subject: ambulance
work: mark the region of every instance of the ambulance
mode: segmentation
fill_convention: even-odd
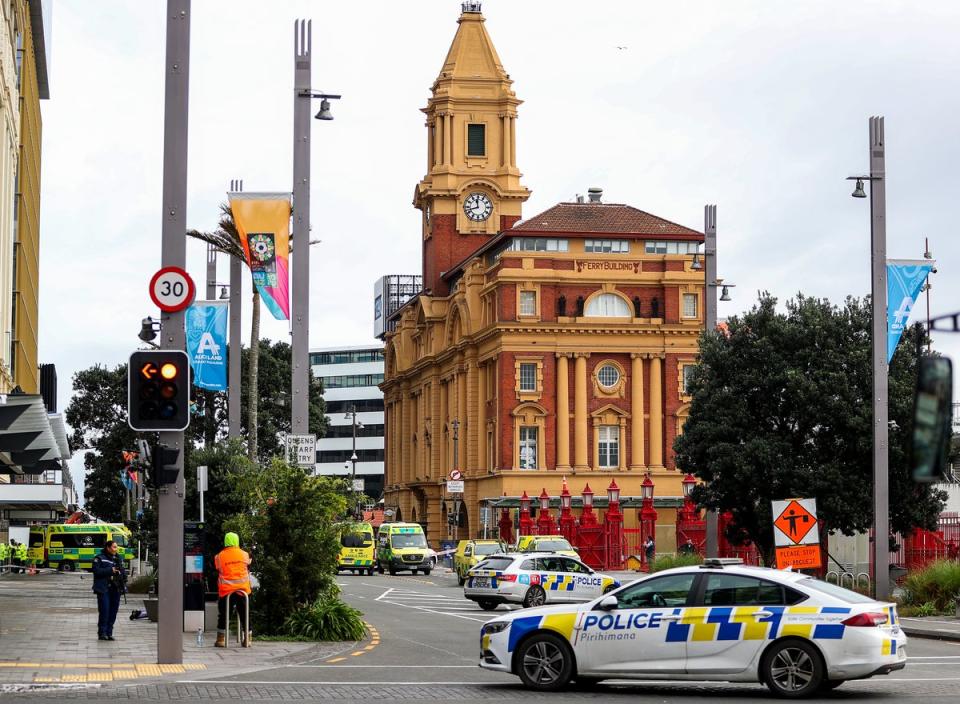
[[[418,523],[383,523],[378,530],[377,551],[377,569],[382,575],[386,570],[393,576],[399,571],[409,570],[415,575],[419,571],[426,575],[430,574],[432,566],[429,558],[427,542],[422,528]]]
[[[92,569],[93,558],[100,552],[109,540],[115,541],[119,549],[118,555],[125,561],[131,561],[135,556],[132,547],[132,534],[123,524],[89,523],[87,524],[52,524],[45,527],[42,556],[39,546],[35,547],[34,543],[39,541],[39,535],[32,533],[28,558],[37,564],[67,572],[79,569]]]
[[[337,571],[352,571],[357,574],[365,572],[369,575],[373,574],[376,555],[373,529],[370,522],[343,524],[340,530],[340,541],[341,547],[339,555]]]

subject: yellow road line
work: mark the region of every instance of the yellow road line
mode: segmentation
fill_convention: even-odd
[[[336,658],[330,659],[325,662],[329,663],[334,663],[346,660],[346,657],[340,657]]]

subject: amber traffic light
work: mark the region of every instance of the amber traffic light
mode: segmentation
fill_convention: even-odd
[[[152,350],[135,352],[131,355],[128,373],[128,423],[135,431],[177,431],[186,429],[189,425],[189,360],[184,351]]]

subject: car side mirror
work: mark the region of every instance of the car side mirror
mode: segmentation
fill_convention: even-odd
[[[618,601],[616,597],[612,595],[608,595],[601,599],[599,603],[597,604],[597,608],[601,610],[608,611],[614,610],[618,608]]]

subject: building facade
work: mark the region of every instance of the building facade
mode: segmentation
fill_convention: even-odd
[[[317,349],[310,352],[310,360],[313,376],[322,380],[328,420],[327,435],[317,441],[316,474],[351,478],[353,471],[352,457],[354,450],[353,421],[352,410],[356,411],[357,428],[356,437],[356,478],[363,481],[362,491],[374,500],[381,498],[383,487],[384,465],[384,417],[383,394],[379,387],[384,379],[384,360],[382,346],[376,345]]]
[[[427,108],[429,172],[417,188],[414,205],[423,211],[424,291],[394,314],[395,330],[385,337],[386,505],[400,519],[424,523],[431,543],[448,536],[449,513],[459,504],[458,537],[481,535],[481,508],[503,497],[560,493],[563,479],[591,484],[600,492],[615,478],[624,497],[640,496],[640,483],[649,472],[660,495],[681,497],[681,479],[670,449],[689,412],[686,377],[696,360],[698,337],[704,326],[704,276],[693,267],[693,256],[705,237],[699,232],[627,205],[603,203],[601,190],[592,188],[590,202],[561,203],[532,218],[520,222],[521,206],[530,193],[519,181],[514,127],[519,103],[488,36],[477,3],[465,3],[459,27]],[[462,499],[446,494],[445,481],[453,469],[461,470],[466,484]],[[636,516],[627,515],[626,527],[636,526]],[[666,551],[673,535],[664,535]]]

